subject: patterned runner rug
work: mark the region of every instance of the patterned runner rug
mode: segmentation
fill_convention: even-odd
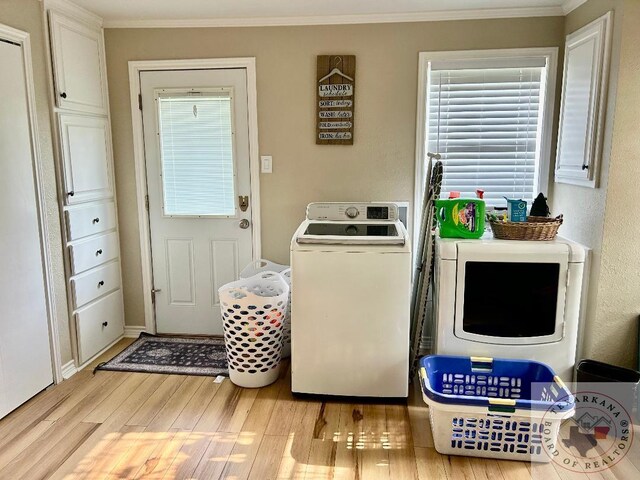
[[[226,353],[223,338],[213,337],[182,337],[158,336],[142,333],[138,339],[110,360],[98,365],[95,370],[123,371],[132,372],[171,374],[208,376],[228,375]]]

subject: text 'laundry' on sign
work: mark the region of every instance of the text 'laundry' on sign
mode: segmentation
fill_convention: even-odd
[[[353,86],[350,84],[335,84],[331,85],[319,85],[319,95],[322,97],[330,97],[353,96]]]

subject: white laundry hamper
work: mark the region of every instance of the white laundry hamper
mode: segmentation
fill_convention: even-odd
[[[230,378],[233,383],[241,387],[256,388],[271,384],[278,378],[280,366],[284,332],[284,322],[289,294],[289,287],[280,274],[276,272],[265,271],[254,276],[224,285],[219,289],[219,293],[223,323],[225,344]]]
[[[251,277],[259,273],[267,271],[281,273],[287,269],[289,269],[288,265],[279,264],[265,259],[259,259],[253,261],[246,266],[240,273],[239,277],[242,279]]]
[[[248,278],[265,271],[277,272],[281,274],[291,289],[291,268],[287,265],[280,264],[264,259],[258,259],[247,265],[240,273],[240,278]],[[291,354],[291,291],[290,289],[284,323],[284,336],[282,354],[282,358],[289,358]]]
[[[287,268],[280,273],[285,281],[289,286],[289,293],[286,312],[285,316],[284,333],[282,355],[283,358],[289,358],[291,355],[291,294],[292,290],[291,281],[291,268]]]

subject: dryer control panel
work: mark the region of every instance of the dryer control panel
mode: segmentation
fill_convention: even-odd
[[[331,202],[324,202],[322,203],[312,203],[308,205],[306,215],[309,220],[350,221],[386,221],[393,222],[399,219],[397,204],[391,203],[353,203]]]

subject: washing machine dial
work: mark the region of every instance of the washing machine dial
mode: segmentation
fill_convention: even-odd
[[[357,208],[355,207],[348,207],[345,211],[346,216],[353,219],[354,218],[356,218],[359,214],[359,212]]]

